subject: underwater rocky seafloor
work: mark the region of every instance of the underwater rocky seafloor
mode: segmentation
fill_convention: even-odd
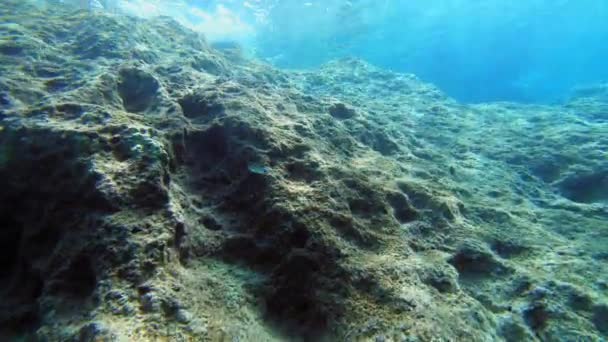
[[[462,105],[412,75],[390,73],[353,59],[340,60],[310,72],[283,71],[243,58],[234,47],[215,49],[200,36],[165,18],[147,20],[57,9],[42,11],[15,0],[0,3],[0,251],[0,338],[4,340],[77,341],[317,341],[417,341],[440,340],[481,341],[603,341],[608,334],[608,87],[585,88],[563,106],[545,106],[505,103]]]

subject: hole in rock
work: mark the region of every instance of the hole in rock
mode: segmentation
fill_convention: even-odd
[[[496,240],[491,243],[491,249],[495,252],[500,256],[504,258],[509,258],[523,253],[529,250],[529,247],[521,244],[514,241],[508,240]]]
[[[559,176],[562,170],[563,161],[561,162],[552,158],[545,158],[539,160],[533,161],[530,167],[533,174],[541,179],[546,182],[552,182],[556,180]]]
[[[330,218],[329,221],[330,225],[343,235],[350,237],[359,237],[358,231],[356,229],[354,225],[353,219],[351,216],[343,215],[337,215]]]
[[[0,303],[0,310],[2,313],[0,316],[0,337],[6,332],[12,334],[27,331],[35,331],[40,323],[40,311],[38,298],[42,295],[44,284],[40,275],[32,270],[26,265],[22,265],[15,273],[15,277],[10,283],[10,288],[4,293],[4,297]],[[2,287],[7,286],[4,283]]]
[[[592,320],[597,329],[603,334],[608,335],[608,305],[606,304],[595,305],[593,312],[593,316]]]
[[[332,117],[339,119],[348,119],[353,117],[357,114],[356,113],[354,109],[342,103],[334,103],[336,104],[332,104],[329,108],[329,112]]]
[[[0,260],[0,281],[5,285],[7,281],[6,279],[10,277],[19,259],[20,248],[23,228],[21,226],[16,220],[5,213],[4,212],[0,221],[0,244],[0,251],[2,251],[3,256]]]
[[[376,132],[374,133],[366,132],[360,135],[360,139],[364,144],[383,155],[390,155],[400,150],[397,143],[392,139],[384,132]]]
[[[370,199],[366,198],[354,198],[348,201],[348,205],[351,212],[355,215],[359,215],[365,217],[371,216],[375,213],[381,213],[378,207],[378,203],[373,203]]]
[[[490,275],[496,273],[502,273],[507,270],[495,256],[494,254],[482,245],[477,243],[467,243],[460,247],[453,257],[449,259],[449,263],[453,265],[457,269],[461,276],[469,276]]]
[[[307,250],[295,248],[275,270],[273,274],[273,289],[266,299],[266,306],[270,314],[278,320],[290,326],[301,335],[313,335],[324,330],[327,324],[328,316],[323,308],[321,300],[317,297],[315,289],[318,282],[318,273],[321,267],[318,257]]]
[[[13,284],[9,291],[10,295],[9,301],[10,300],[25,304],[33,304],[42,294],[44,286],[44,282],[40,274],[34,270],[24,261],[15,271],[15,277],[13,280]]]
[[[14,56],[20,55],[24,52],[24,47],[15,42],[9,42],[1,45],[0,46],[0,53],[5,55]]]
[[[204,94],[192,93],[181,98],[178,102],[181,107],[183,112],[186,117],[209,116],[214,116],[220,114],[224,112],[224,106],[220,103],[216,102],[216,99],[206,97]]]
[[[235,235],[226,240],[222,246],[224,254],[230,259],[243,260],[241,261],[250,262],[254,260],[258,254],[259,250],[257,245],[255,241],[251,236],[243,235]]]
[[[65,90],[69,88],[72,84],[70,81],[62,78],[56,78],[54,79],[50,79],[44,82],[46,90],[50,92],[57,92]]]
[[[558,184],[559,189],[563,196],[575,202],[584,203],[591,203],[595,202],[608,201],[608,170],[593,172],[573,174]]]
[[[197,164],[203,170],[213,169],[217,164],[221,162],[227,157],[229,148],[228,143],[228,137],[224,128],[220,126],[214,126],[203,132],[198,132],[189,136],[186,144],[188,153],[187,158]]]
[[[291,178],[295,180],[309,182],[319,179],[322,174],[319,169],[319,165],[316,163],[307,163],[300,161],[294,161],[287,164],[285,168]]]
[[[298,248],[301,248],[306,247],[305,246],[308,241],[310,237],[310,233],[307,231],[305,227],[299,227],[294,230],[295,231],[291,234],[290,241],[291,246]]]
[[[185,226],[182,222],[178,222],[175,227],[174,232],[174,247],[179,248],[183,242],[184,239],[187,234],[186,235],[186,230]]]
[[[91,237],[102,215],[113,210],[104,195],[98,191],[96,178],[85,161],[88,148],[86,136],[58,131],[35,129],[24,129],[0,137],[0,145],[9,147],[12,153],[20,158],[7,159],[0,170],[0,246],[3,254],[0,267],[0,328],[7,324],[16,331],[34,331],[41,318],[50,311],[61,309],[60,302],[48,299],[53,296],[60,300],[64,298],[80,299],[90,296],[96,288],[97,278],[94,256],[75,252],[75,248],[93,248],[96,243]]]
[[[37,233],[32,235],[25,241],[27,245],[23,252],[27,253],[28,258],[35,259],[41,258],[43,259],[52,254],[52,252],[61,238],[61,233],[57,227],[52,225],[44,225]]]
[[[200,221],[204,226],[206,228],[210,230],[217,231],[222,230],[222,225],[214,218],[210,216],[205,216],[200,219]]]
[[[80,105],[75,103],[66,103],[58,105],[55,107],[57,114],[61,115],[68,118],[79,117],[84,112],[84,108]]]
[[[159,83],[153,76],[141,70],[130,68],[121,70],[117,89],[120,96],[122,98],[125,109],[130,112],[141,112],[146,110],[151,104],[159,88]]]
[[[541,303],[534,303],[527,308],[523,312],[525,322],[534,330],[542,329],[546,326],[549,319],[549,312],[548,312],[545,304]]]
[[[392,193],[387,195],[389,203],[393,209],[393,214],[398,221],[402,223],[407,223],[415,220],[418,216],[418,212],[414,209],[409,200],[404,194],[400,193]]]
[[[61,271],[53,281],[51,288],[51,292],[68,296],[77,299],[83,299],[91,295],[95,289],[97,282],[96,274],[91,261],[89,257],[85,255],[79,255],[71,261],[67,268]]]

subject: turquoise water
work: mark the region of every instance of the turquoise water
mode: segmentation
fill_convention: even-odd
[[[222,2],[254,28],[250,43],[260,57],[265,58],[280,67],[297,68],[315,67],[331,59],[346,56],[356,56],[382,67],[401,72],[409,72],[437,85],[453,97],[466,102],[505,100],[547,103],[562,100],[574,86],[605,81],[608,77],[608,4],[604,0],[561,1],[501,1],[497,0],[475,1],[460,0],[440,1],[359,0],[355,1],[257,1],[253,7],[230,1]],[[218,5],[200,1],[193,5],[207,3],[207,9]]]
[[[571,88],[583,84],[598,82],[608,78],[608,24],[608,2],[600,0],[562,1],[469,1],[465,0],[439,1],[410,1],[387,0],[383,1],[311,1],[306,5],[301,2],[285,1],[273,8],[269,15],[271,24],[261,29],[256,41],[261,55],[267,57],[279,56],[276,60],[276,65],[290,67],[313,67],[331,58],[348,55],[358,56],[377,65],[397,71],[414,73],[423,79],[437,85],[453,97],[466,102],[497,100],[512,100],[528,102],[552,102],[564,97]]]
[[[169,15],[191,28],[204,33],[212,41],[236,41],[248,48],[252,54],[279,67],[299,69],[317,67],[333,59],[344,57],[357,57],[386,69],[415,74],[424,80],[436,84],[449,95],[463,102],[506,101],[552,103],[566,99],[574,88],[603,82],[608,79],[608,5],[605,0],[517,1],[486,0],[482,1],[454,0],[432,1],[370,0],[308,1],[280,0],[233,1],[225,0],[199,1],[89,0],[89,6],[115,8],[139,16]],[[84,3],[79,0],[62,0],[66,2]]]

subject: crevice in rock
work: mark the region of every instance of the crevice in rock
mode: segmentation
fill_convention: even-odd
[[[471,241],[467,241],[466,243],[462,244],[453,256],[449,259],[449,263],[453,265],[459,273],[461,277],[485,277],[502,275],[509,272],[509,269],[487,248],[479,242]]]
[[[592,321],[598,330],[603,334],[608,335],[608,304],[597,304],[593,309],[593,314]]]
[[[416,209],[412,205],[409,200],[407,196],[402,193],[395,192],[393,193],[388,193],[387,198],[389,203],[393,209],[393,214],[397,220],[401,223],[408,223],[413,221],[417,219],[419,215]]]
[[[95,289],[97,282],[96,270],[94,269],[90,257],[83,253],[74,257],[64,269],[60,270],[58,274],[53,277],[52,281],[49,285],[48,291],[53,294],[65,296],[67,298],[81,300],[86,298],[92,294]]]
[[[142,70],[134,68],[125,68],[120,71],[117,87],[118,92],[123,102],[123,106],[127,111],[136,113],[145,111],[147,109],[151,106],[160,87],[158,82],[153,76]]]
[[[196,92],[190,93],[178,100],[179,105],[180,105],[185,116],[190,118],[201,117],[211,118],[224,112],[225,108],[218,100],[218,96],[214,94],[206,94],[201,92]]]
[[[355,116],[356,114],[355,110],[352,108],[348,106],[343,103],[335,103],[330,106],[328,110],[331,116],[338,119],[349,119]]]
[[[323,335],[331,316],[331,311],[340,311],[340,303],[328,303],[322,292],[327,291],[326,278],[336,270],[335,256],[324,250],[323,245],[312,229],[295,213],[281,206],[281,194],[274,191],[278,184],[271,172],[250,172],[250,163],[268,158],[260,151],[272,143],[268,138],[246,122],[227,121],[219,123],[200,131],[190,131],[174,143],[178,174],[182,175],[179,181],[191,194],[204,193],[200,198],[200,206],[205,213],[199,220],[209,233],[221,232],[223,237],[218,250],[214,252],[216,256],[229,262],[242,264],[268,277],[270,281],[254,290],[265,304],[267,318],[301,336]],[[223,227],[217,222],[218,217],[230,222],[229,226]],[[288,156],[276,155],[273,162],[284,161]],[[185,243],[198,250],[197,242],[193,240]],[[189,240],[189,234],[182,237]],[[292,171],[299,173],[294,166]]]
[[[563,196],[575,202],[586,203],[591,203],[595,202],[608,201],[608,170],[601,170],[601,171],[573,174],[558,183],[558,187]]]
[[[541,302],[533,303],[523,311],[524,321],[535,331],[541,330],[547,326],[547,323],[550,317],[550,314],[545,304]]]
[[[2,261],[0,276],[0,326],[10,326],[16,332],[33,329],[45,314],[42,310],[58,309],[55,305],[42,308],[39,303],[50,295],[62,298],[73,298],[83,300],[90,296],[95,289],[99,270],[92,267],[93,250],[84,251],[94,245],[91,241],[101,216],[113,212],[116,208],[96,189],[96,177],[86,165],[86,159],[77,152],[87,153],[82,145],[83,137],[76,135],[64,135],[55,131],[21,130],[7,132],[0,137],[0,144],[10,148],[11,152],[0,167],[0,206],[1,222],[0,245],[5,256]]]

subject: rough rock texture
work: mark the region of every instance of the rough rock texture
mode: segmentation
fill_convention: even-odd
[[[148,21],[83,12],[41,11],[15,0],[0,3],[0,251],[0,335],[3,340],[18,338],[77,341],[206,340],[213,341],[332,340],[409,341],[446,340],[476,341],[601,340],[608,335],[608,107],[604,88],[582,90],[564,106],[525,106],[509,103],[460,105],[415,77],[383,71],[356,60],[340,60],[313,72],[285,72],[245,59],[232,49],[209,47],[202,38],[164,17]]]

